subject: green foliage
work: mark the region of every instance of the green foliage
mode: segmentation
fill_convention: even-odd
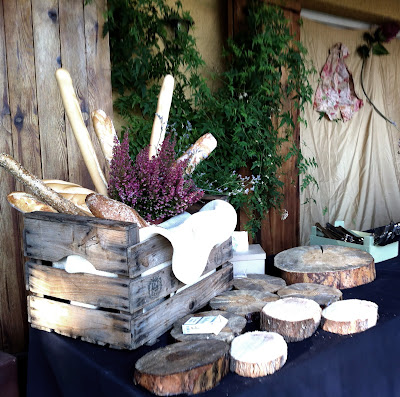
[[[288,23],[279,7],[266,6],[263,1],[248,1],[247,30],[229,41],[224,54],[227,61],[227,68],[220,78],[222,82],[221,88],[211,97],[197,115],[198,120],[192,123],[200,132],[212,132],[218,142],[218,146],[213,156],[200,166],[197,182],[206,191],[205,177],[214,188],[231,178],[232,170],[239,170],[247,167],[251,174],[247,181],[237,178],[237,183],[244,185],[244,189],[237,188],[237,194],[231,196],[231,202],[237,207],[244,207],[250,219],[247,229],[253,234],[259,229],[260,221],[271,208],[279,208],[283,200],[281,167],[288,158],[297,156],[300,173],[307,173],[308,169],[316,166],[315,160],[305,160],[293,140],[293,133],[297,123],[303,121],[300,117],[296,119],[297,110],[302,111],[306,102],[310,102],[312,97],[312,89],[307,79],[314,69],[308,66],[304,59],[306,52],[302,45],[290,33]],[[309,175],[302,179],[303,183],[302,190],[311,183],[316,183],[315,179]],[[283,143],[291,148],[286,156],[282,149]],[[291,110],[287,103],[294,105]]]
[[[181,2],[177,1],[174,8],[165,5],[165,0],[108,0],[108,17],[106,28],[110,33],[113,87],[120,95],[115,104],[116,109],[125,118],[127,128],[134,133],[130,142],[131,155],[135,155],[148,144],[162,78],[168,73],[174,76],[176,84],[170,114],[168,131],[176,137],[178,152],[186,149],[205,133],[211,132],[218,141],[217,149],[197,167],[193,175],[196,185],[211,194],[222,193],[229,195],[231,203],[237,208],[245,208],[250,218],[247,228],[253,234],[259,229],[262,219],[271,208],[279,208],[283,199],[281,167],[288,158],[297,155],[299,172],[306,174],[309,168],[317,165],[311,160],[307,163],[293,141],[293,131],[303,119],[296,117],[303,109],[306,102],[311,102],[312,90],[307,78],[315,71],[305,61],[306,50],[290,33],[288,23],[280,8],[266,5],[262,0],[248,0],[247,30],[228,41],[224,54],[227,66],[225,72],[218,76],[220,88],[211,95],[198,70],[204,63],[196,48],[195,41],[188,30],[180,28],[185,25],[191,26],[193,22],[189,14],[183,11]],[[303,179],[304,187],[317,181],[310,176]],[[292,147],[287,155],[281,150],[284,145]],[[245,169],[247,177],[238,172]]]
[[[174,75],[175,82],[174,95],[169,118],[169,124],[174,125],[177,133],[182,136],[186,126],[186,121],[192,118],[193,110],[210,93],[198,70],[204,63],[196,48],[195,40],[186,28],[192,25],[193,21],[189,13],[183,11],[181,2],[177,0],[173,7],[166,5],[164,0],[108,0],[108,11],[104,34],[109,32],[112,70],[112,87],[119,95],[114,104],[115,108],[124,119],[127,127],[131,132],[131,152],[134,156],[149,143],[150,135],[161,84],[166,74]]]

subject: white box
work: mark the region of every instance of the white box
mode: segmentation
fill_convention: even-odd
[[[259,244],[249,244],[249,251],[239,252],[233,252],[233,257],[231,261],[233,264],[233,277],[244,277],[248,274],[265,274],[265,265],[266,253]]]
[[[183,334],[198,334],[213,333],[217,336],[221,330],[225,327],[229,320],[220,315],[217,316],[192,317],[185,322],[182,326],[182,330]]]

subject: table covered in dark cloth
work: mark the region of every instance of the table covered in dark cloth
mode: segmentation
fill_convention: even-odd
[[[320,329],[311,337],[301,342],[288,343],[288,358],[284,367],[273,375],[255,379],[246,378],[230,373],[214,389],[202,394],[209,396],[248,396],[339,397],[400,396],[400,258],[397,258],[376,264],[377,278],[372,283],[343,291],[343,299],[357,298],[373,301],[379,305],[379,318],[376,326],[362,333],[346,336],[331,334]],[[57,334],[31,329],[28,362],[28,397],[89,397],[152,396],[144,389],[134,385],[132,380],[135,363],[143,354],[173,341],[168,334],[163,335],[156,345],[142,347],[133,351],[120,351],[103,347],[61,336]]]

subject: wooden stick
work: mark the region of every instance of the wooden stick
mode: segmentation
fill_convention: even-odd
[[[86,214],[71,202],[63,197],[47,186],[38,178],[32,174],[11,156],[5,153],[0,153],[0,166],[4,168],[25,186],[29,188],[35,196],[49,205],[59,212],[69,214],[86,216]]]
[[[154,119],[150,141],[149,158],[150,159],[154,156],[156,156],[163,142],[165,134],[165,130],[167,125],[172,100],[174,85],[174,79],[172,75],[166,75],[163,82],[160,92],[158,100],[156,113]]]
[[[72,80],[68,71],[61,68],[56,71],[56,77],[65,109],[67,115],[84,160],[92,180],[97,191],[103,195],[107,195],[107,183],[97,158],[90,136],[83,119],[79,103],[74,90]]]

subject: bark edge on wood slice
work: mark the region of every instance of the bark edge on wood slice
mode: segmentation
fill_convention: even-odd
[[[309,337],[315,332],[319,325],[321,320],[321,314],[322,310],[318,304],[313,300],[301,298],[290,297],[281,299],[277,301],[266,304],[262,310],[260,316],[260,326],[261,330],[280,333],[287,342],[301,341]]]
[[[274,266],[281,270],[283,278],[288,285],[292,284],[305,282],[321,284],[331,286],[340,289],[350,288],[371,282],[375,279],[376,275],[374,259],[369,253],[358,249],[348,247],[327,245],[319,246],[302,246],[289,249],[281,252],[274,257]]]
[[[187,315],[174,323],[173,328],[170,333],[173,338],[178,341],[184,341],[206,339],[214,339],[221,340],[227,343],[231,343],[234,338],[242,333],[247,323],[246,319],[242,316],[230,312],[215,310],[207,311]],[[229,320],[224,328],[216,335],[211,333],[203,334],[183,334],[182,329],[183,324],[192,317],[216,316],[220,315]]]
[[[235,338],[232,342],[230,352],[230,370],[241,376],[255,378],[272,374],[281,368],[285,363],[287,359],[287,344],[282,336],[275,332],[255,331],[253,332],[248,332]]]
[[[223,341],[215,340],[206,340],[179,342],[150,352],[139,359],[135,364],[134,383],[140,385],[154,394],[162,396],[181,394],[181,393],[194,394],[204,392],[211,389],[216,386],[229,370],[229,345]]]
[[[235,278],[233,281],[233,287],[238,290],[253,290],[263,292],[267,292],[274,293],[280,289],[286,286],[286,282],[281,278],[268,275],[264,274],[250,274],[245,277]]]
[[[278,295],[267,292],[263,292],[248,290],[233,290],[231,291],[226,291],[210,300],[209,304],[212,309],[217,310],[222,310],[236,314],[245,317],[248,322],[259,321],[260,310],[269,302],[274,301],[279,299]]]
[[[321,328],[326,331],[342,335],[352,334],[362,332],[376,325],[378,317],[378,305],[375,303],[370,301],[354,299],[349,299],[334,303],[322,311]]]
[[[309,299],[313,300],[318,303],[322,307],[326,307],[333,303],[342,299],[342,293],[339,289],[329,286],[320,284],[310,283],[296,283],[285,287],[277,291],[277,295],[281,298],[294,297]]]

